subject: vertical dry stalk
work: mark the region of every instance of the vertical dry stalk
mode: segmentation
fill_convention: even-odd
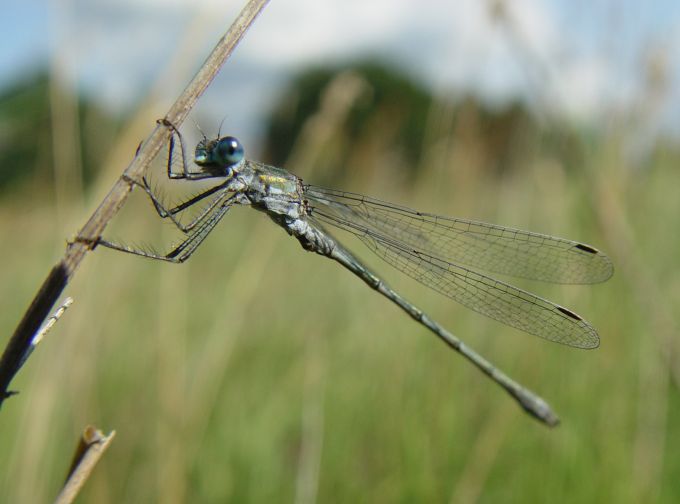
[[[8,390],[9,384],[22,365],[22,357],[29,346],[34,335],[41,325],[91,247],[85,241],[76,241],[69,244],[62,259],[52,269],[10,339],[0,361],[0,406],[11,394]],[[215,77],[217,73],[269,0],[249,0],[237,18],[226,33],[219,41],[194,78],[179,97],[164,118],[176,125],[181,125],[198,99]],[[157,125],[153,132],[141,146],[137,154],[99,206],[78,233],[78,237],[93,240],[99,238],[107,225],[124,204],[132,187],[126,179],[139,178],[156,156],[169,137],[167,128]]]

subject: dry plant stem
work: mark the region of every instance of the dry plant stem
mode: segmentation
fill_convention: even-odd
[[[61,317],[71,305],[73,302],[73,298],[67,297],[57,310],[38,331],[32,339],[29,346],[26,351],[20,364],[20,368],[22,366],[38,345]]]
[[[37,346],[56,323],[66,311],[73,303],[73,298],[67,297],[57,310],[48,320],[40,330],[35,336],[32,342],[32,346]]]
[[[112,441],[115,435],[115,430],[105,436],[99,430],[89,425],[85,429],[80,439],[74,455],[74,458],[65,483],[60,493],[56,499],[54,504],[68,504],[73,502],[90,475],[97,463]]]
[[[100,237],[106,226],[124,204],[132,187],[130,180],[138,179],[156,156],[167,140],[169,133],[167,127],[157,125],[153,132],[140,147],[137,154],[102,202],[79,232],[76,240],[68,244],[64,257],[52,270],[44,282],[11,338],[0,360],[0,407],[9,394],[8,389],[11,381],[22,365],[22,359],[34,336],[80,264],[86,253],[92,249],[92,245]],[[219,41],[194,78],[167,113],[165,119],[178,127],[183,122],[199,98],[214,78],[217,73],[269,0],[249,0],[226,34]]]

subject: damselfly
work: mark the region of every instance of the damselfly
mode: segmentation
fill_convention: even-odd
[[[193,167],[187,165],[183,140],[178,130],[167,121],[159,121],[171,131],[167,169],[167,178],[187,180],[217,179],[219,183],[177,206],[166,208],[152,190],[146,179],[128,181],[146,191],[161,218],[170,219],[186,238],[166,254],[140,250],[101,239],[96,240],[96,244],[154,259],[180,263],[187,260],[233,205],[247,205],[263,212],[300,242],[303,248],[335,260],[399,307],[472,362],[508,391],[531,413],[549,423],[556,423],[556,418],[544,401],[512,380],[391,288],[326,231],[325,226],[335,227],[353,234],[378,256],[399,270],[438,292],[481,314],[531,334],[573,347],[592,348],[599,346],[599,335],[590,324],[571,310],[486,275],[480,271],[557,283],[585,284],[603,282],[613,274],[612,263],[607,256],[592,246],[570,240],[480,222],[425,213],[358,194],[310,185],[286,170],[245,159],[243,147],[235,137],[203,138],[196,147]],[[202,201],[205,206],[190,222],[183,224],[177,215]],[[176,169],[172,160],[176,137],[181,142],[182,168]]]

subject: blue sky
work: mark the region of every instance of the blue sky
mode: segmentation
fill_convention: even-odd
[[[344,61],[370,54],[380,54],[439,93],[457,95],[473,90],[490,101],[502,102],[520,95],[531,101],[539,92],[559,111],[585,121],[598,121],[610,114],[633,110],[645,97],[645,64],[653,59],[662,63],[667,82],[659,109],[653,115],[651,128],[677,128],[680,109],[680,5],[677,0],[506,0],[515,35],[492,20],[488,1],[478,0],[273,0],[203,101],[203,109],[241,126],[249,134],[257,131],[257,124],[289,74],[309,64]],[[65,0],[50,2],[30,0],[5,5],[0,23],[0,88],[51,62],[66,85],[77,86],[115,111],[128,109],[147,94],[157,76],[165,71],[179,44],[189,47],[183,69],[161,87],[160,114],[183,86],[244,2],[209,0]],[[537,67],[551,78],[538,81],[531,77]]]

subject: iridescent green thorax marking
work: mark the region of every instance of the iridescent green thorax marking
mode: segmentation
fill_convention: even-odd
[[[263,165],[257,165],[253,164],[254,171],[257,178],[264,187],[267,194],[296,194],[298,187],[298,178],[286,170],[281,168]]]

